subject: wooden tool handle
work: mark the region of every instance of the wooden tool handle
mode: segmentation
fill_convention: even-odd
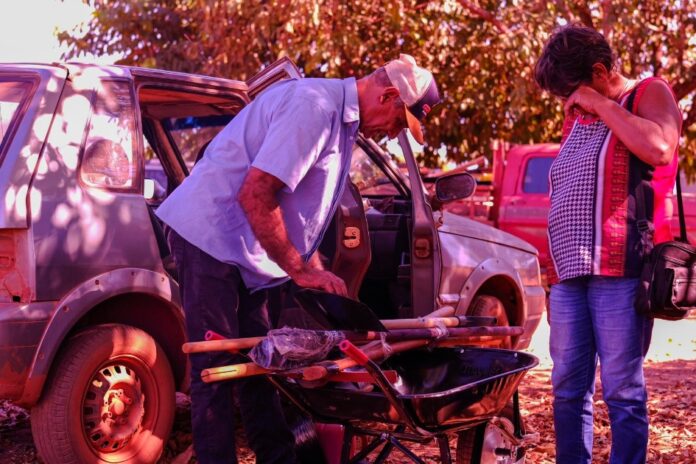
[[[230,365],[205,369],[201,371],[201,377],[204,382],[208,383],[225,380],[232,380],[252,376],[271,373],[272,372],[253,363],[244,363],[240,364]]]
[[[426,319],[431,318],[450,317],[455,315],[455,308],[451,306],[444,306],[440,308],[425,316]]]
[[[251,349],[257,344],[262,341],[266,337],[248,337],[250,338],[230,339],[212,339],[208,341],[192,342],[183,343],[182,348],[183,352],[189,354],[216,351],[226,351],[235,353],[241,350]]]
[[[381,320],[382,324],[389,330],[396,329],[421,328],[443,327],[456,327],[460,325],[460,318],[452,316],[454,317],[428,317],[412,319],[403,319]]]

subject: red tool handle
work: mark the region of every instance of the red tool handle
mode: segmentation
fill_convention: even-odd
[[[339,345],[339,349],[347,356],[353,360],[359,365],[363,366],[367,365],[370,361],[369,357],[360,349],[348,340],[342,340]]]
[[[211,330],[207,330],[204,336],[204,340],[206,341],[219,340],[225,340],[225,337],[224,337],[216,332],[215,332]]]

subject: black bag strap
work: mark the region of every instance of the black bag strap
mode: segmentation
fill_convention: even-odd
[[[676,182],[677,200],[678,210],[680,229],[680,236],[679,241],[685,243],[689,243],[689,242],[686,230],[686,225],[684,213],[682,196],[681,185],[681,169],[678,165],[677,172]]]

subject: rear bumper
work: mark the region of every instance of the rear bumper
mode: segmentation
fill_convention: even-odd
[[[0,399],[17,400],[21,397],[24,391],[28,374],[34,361],[38,346],[48,323],[55,304],[54,302],[38,302],[28,304],[6,303],[0,303]]]

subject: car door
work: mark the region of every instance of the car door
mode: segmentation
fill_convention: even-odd
[[[413,317],[419,317],[428,314],[436,309],[436,298],[439,290],[441,267],[440,243],[434,222],[432,209],[427,199],[426,192],[416,160],[414,156],[405,129],[397,137],[405,159],[409,175],[412,205],[411,246],[411,299],[413,310]]]
[[[246,81],[248,88],[248,95],[251,100],[274,83],[287,79],[298,79],[303,78],[299,69],[288,57],[283,57],[265,68]]]

